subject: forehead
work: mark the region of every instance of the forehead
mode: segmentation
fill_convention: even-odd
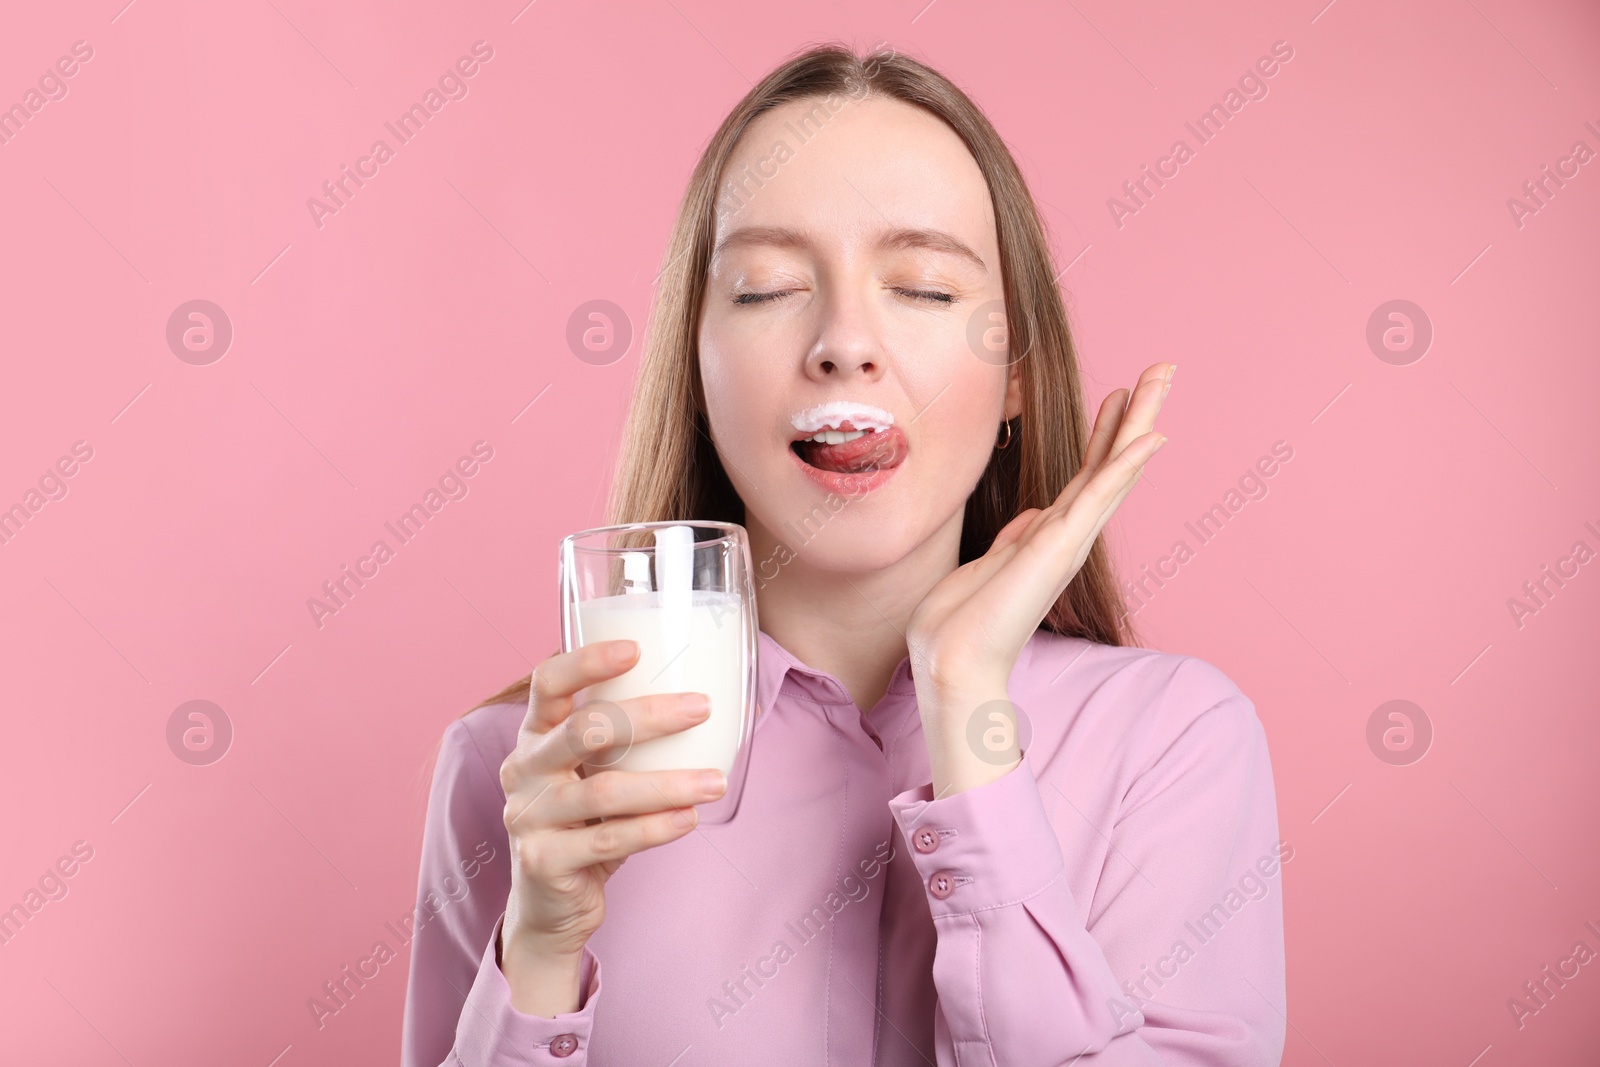
[[[963,142],[943,121],[917,107],[886,98],[816,98],[794,101],[765,113],[747,129],[725,167],[718,195],[718,240],[733,230],[748,227],[785,227],[801,230],[824,244],[845,243],[886,229],[923,228],[949,231],[971,246],[991,265],[997,262],[997,242],[989,190],[980,169]]]

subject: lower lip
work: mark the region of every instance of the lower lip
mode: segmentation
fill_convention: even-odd
[[[904,459],[895,467],[857,474],[826,471],[807,463],[790,447],[788,453],[804,475],[822,488],[845,497],[859,497],[887,483],[904,465]]]

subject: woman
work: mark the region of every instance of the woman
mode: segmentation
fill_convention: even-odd
[[[1165,438],[1152,429],[1174,368],[1159,363],[1106,400],[1088,431],[1078,369],[1040,222],[1013,158],[978,109],[944,77],[904,56],[826,46],[803,53],[768,75],[727,117],[694,171],[666,259],[609,509],[609,523],[704,517],[745,524],[759,569],[758,717],[738,818],[697,829],[693,806],[723,793],[694,772],[580,774],[572,694],[633,664],[632,642],[602,642],[556,656],[446,729],[428,808],[404,1040],[406,1065],[649,1064],[1277,1064],[1285,1035],[1281,900],[1270,884],[1292,851],[1279,843],[1267,743],[1250,701],[1211,664],[1131,646],[1100,530]],[[625,701],[636,741],[683,729],[705,717],[688,694]]]

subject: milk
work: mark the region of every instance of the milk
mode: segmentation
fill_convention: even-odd
[[[738,752],[744,718],[744,652],[745,630],[741,599],[735,592],[679,589],[675,594],[645,590],[577,602],[577,646],[605,640],[630,639],[638,643],[640,654],[637,663],[623,675],[586,687],[579,700],[601,699],[615,703],[641,695],[686,692],[706,693],[710,699],[708,719],[677,733],[635,743],[618,759],[613,752],[598,756],[598,766],[633,771],[714,768],[730,775]]]

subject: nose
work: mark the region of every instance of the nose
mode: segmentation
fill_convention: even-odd
[[[870,302],[863,298],[835,290],[825,298],[822,310],[824,318],[821,328],[805,359],[805,374],[817,381],[826,381],[831,378],[877,380],[885,373],[886,356]]]

